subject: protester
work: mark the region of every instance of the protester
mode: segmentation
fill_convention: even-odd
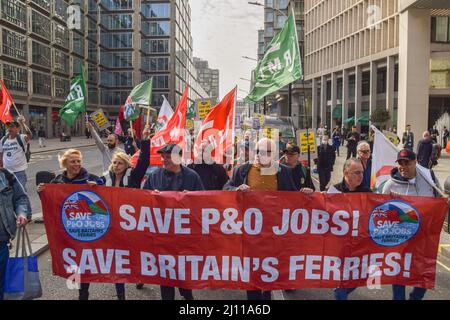
[[[0,145],[0,157],[2,160],[2,166],[12,172],[13,172],[17,179],[26,191],[27,176],[26,171],[28,167],[25,148],[27,144],[32,139],[32,134],[29,128],[25,124],[25,119],[23,116],[19,116],[16,121],[11,121],[6,123],[8,130],[8,135],[2,138]],[[26,134],[20,134],[21,126],[25,128]]]
[[[206,139],[202,141],[199,152],[201,156],[201,163],[194,163],[189,165],[188,167],[196,172],[200,177],[205,190],[222,190],[225,184],[228,180],[228,176],[225,168],[221,165],[214,162],[211,157],[211,152],[212,148],[207,147],[211,145]]]
[[[412,151],[414,148],[414,134],[411,130],[411,125],[408,124],[406,127],[406,132],[403,133],[402,141],[403,147]]]
[[[340,149],[341,143],[342,134],[341,136],[341,130],[339,126],[336,126],[332,133],[332,144],[334,149],[338,156],[340,156],[339,147]]]
[[[357,158],[360,159],[363,166],[364,172],[363,180],[362,184],[366,187],[370,188],[371,178],[372,165],[371,152],[371,148],[369,144],[365,141],[362,141],[358,143],[357,150]]]
[[[181,166],[182,150],[178,145],[170,143],[166,145],[157,151],[161,156],[161,160],[163,167],[153,171],[149,176],[142,189],[154,190],[158,192],[169,191],[200,191],[204,190],[201,179],[197,173],[191,169],[182,165]],[[175,288],[167,286],[160,286],[162,300],[175,300]],[[187,300],[194,300],[194,298],[191,290],[179,288],[179,293]]]
[[[103,171],[107,171],[111,163],[113,155],[118,152],[125,152],[117,146],[118,140],[116,135],[112,134],[108,135],[107,140],[107,145],[106,147],[98,134],[89,121],[87,121],[86,126],[92,134],[96,142],[97,146],[102,154],[103,160]]]
[[[347,159],[349,159],[351,157],[356,157],[356,150],[358,142],[361,140],[360,135],[357,131],[357,127],[353,125],[352,130],[346,137],[347,145]]]
[[[445,149],[448,143],[448,140],[450,133],[449,131],[445,125],[442,133],[443,141],[443,146],[441,146]]]
[[[416,158],[416,154],[412,151],[408,149],[403,149],[398,153],[397,160],[398,166],[392,170],[390,179],[386,182],[382,188],[382,194],[390,194],[394,196],[405,195],[403,196],[412,196],[436,197],[440,196],[435,189],[440,187],[439,183],[433,172],[425,169],[424,172],[432,179],[426,179],[423,174],[418,171]],[[405,300],[405,286],[401,285],[393,285],[393,300]],[[410,300],[422,300],[426,292],[427,289],[415,287],[410,294]],[[430,185],[432,181],[434,184]]]
[[[311,178],[311,174],[309,168],[304,167],[299,160],[300,156],[300,149],[298,146],[288,143],[284,152],[284,164],[292,169],[292,178],[297,190],[302,191],[306,188],[308,188],[315,191],[315,187],[313,183]]]
[[[85,128],[85,133],[86,139],[91,139],[92,137],[92,135],[88,127]]]
[[[81,151],[74,149],[68,149],[59,159],[60,168],[64,171],[54,178],[49,184],[77,184],[82,185],[86,184],[91,185],[96,185],[96,182],[99,178],[95,175],[89,173],[86,169],[82,167],[82,155]],[[81,283],[79,291],[79,300],[88,300],[89,296],[89,283]],[[116,288],[118,299],[121,300],[125,299],[124,286],[123,284],[116,284]],[[42,192],[45,188],[44,184],[39,184],[37,190],[38,192]]]
[[[433,143],[438,143],[437,138],[439,136],[439,132],[436,127],[435,125],[433,128],[429,130],[429,132],[431,136],[431,139],[435,142]]]
[[[46,133],[43,127],[40,127],[39,132],[38,130],[39,146],[40,148],[45,147],[46,147],[45,144]]]
[[[426,168],[430,168],[430,162],[433,150],[433,141],[431,137],[430,132],[426,131],[423,134],[423,139],[419,141],[417,148],[417,162],[422,166]]]
[[[319,175],[320,187],[320,191],[325,191],[327,186],[331,179],[331,173],[333,169],[335,162],[336,157],[335,150],[329,143],[329,139],[328,135],[324,135],[320,145],[317,149],[318,151],[317,168]]]
[[[118,140],[124,144],[124,149],[126,154],[130,156],[134,155],[135,154],[137,150],[141,148],[140,146],[141,142],[136,138],[136,132],[134,129],[130,128],[127,131],[128,134],[126,136],[122,135],[118,135]]]
[[[7,263],[9,256],[9,249],[8,244],[15,238],[17,227],[23,228],[31,218],[30,201],[22,185],[14,175],[13,173],[6,169],[2,168],[0,170],[0,196],[2,205],[0,211],[0,295],[0,300],[3,300],[4,296],[5,277],[6,273]],[[12,195],[8,192],[8,188],[12,190]]]
[[[225,186],[224,190],[249,192],[250,191],[298,191],[292,179],[292,171],[286,166],[277,162],[276,146],[275,142],[266,138],[262,138],[256,145],[256,153],[254,163],[246,163],[234,169],[231,177]],[[271,291],[250,290],[246,292],[248,300],[271,300]],[[303,192],[308,194],[314,191],[306,187]]]
[[[371,193],[370,189],[362,184],[364,171],[362,163],[360,159],[350,158],[344,163],[343,172],[344,177],[342,182],[333,186],[328,191],[328,193]],[[334,291],[334,295],[336,300],[347,300],[349,294],[357,288],[335,288]]]

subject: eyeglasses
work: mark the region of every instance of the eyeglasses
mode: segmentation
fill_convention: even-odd
[[[372,152],[369,150],[360,150],[358,151],[364,154],[369,154]]]
[[[355,171],[354,172],[350,172],[348,173],[356,176],[357,175],[362,175],[365,173],[362,171]]]

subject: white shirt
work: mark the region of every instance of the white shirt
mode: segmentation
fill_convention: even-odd
[[[16,138],[10,139],[8,134],[8,138],[3,145],[0,142],[0,153],[3,153],[3,167],[13,172],[25,171],[28,167],[24,150],[22,148],[19,144]],[[25,148],[26,148],[25,134],[20,134],[20,138],[22,141]]]

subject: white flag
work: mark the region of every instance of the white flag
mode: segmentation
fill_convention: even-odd
[[[397,147],[389,141],[383,133],[376,128],[375,126],[370,127],[375,131],[374,139],[372,161],[371,185],[371,189],[381,194],[381,190],[379,190],[380,185],[381,185],[390,178],[391,172],[397,165],[396,163],[398,151]]]
[[[157,120],[158,125],[158,129],[157,131],[161,130],[166,124],[172,116],[174,112],[165,96],[163,94],[163,100],[164,100],[159,113]]]

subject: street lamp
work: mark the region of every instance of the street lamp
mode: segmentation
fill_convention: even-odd
[[[242,58],[254,61],[258,62],[257,61],[259,60],[246,56],[242,56]]]
[[[248,81],[249,82],[253,82],[249,79],[243,78],[240,78],[240,80]]]
[[[258,6],[264,7],[265,8],[274,10],[278,12],[279,13],[280,13],[285,17],[287,17],[287,15],[282,11],[276,8],[265,5],[260,3],[256,1],[254,2],[248,2],[248,4]]]

